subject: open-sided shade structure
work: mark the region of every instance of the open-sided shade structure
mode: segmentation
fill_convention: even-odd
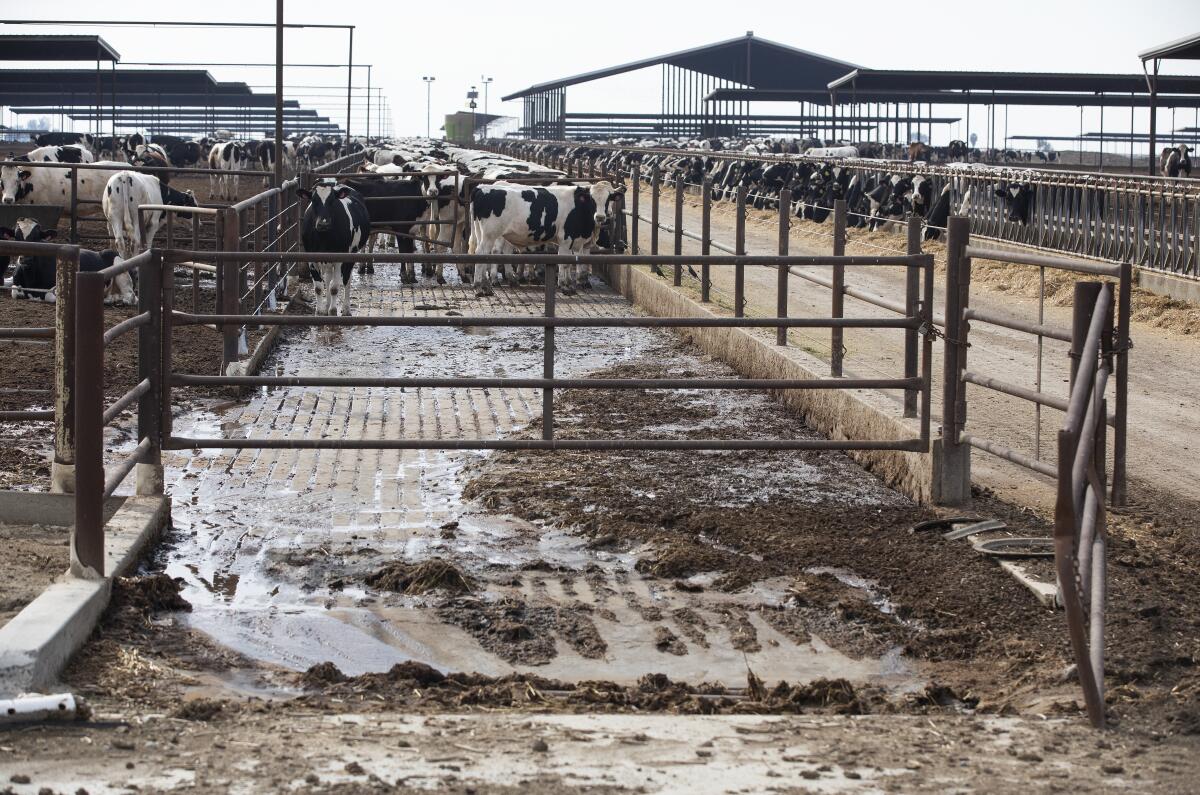
[[[92,35],[25,35],[5,34],[0,36],[0,60],[7,61],[47,62],[90,61],[115,63],[120,60],[119,53],[100,36]]]
[[[713,90],[726,87],[750,87],[762,89],[805,88],[824,91],[828,82],[857,67],[853,64],[761,38],[750,32],[744,36],[540,83],[504,96],[504,100],[522,99],[524,103],[524,129],[528,134],[540,137],[565,137],[568,127],[581,127],[574,115],[566,112],[565,91],[567,87],[656,66],[663,68],[662,112],[649,126],[657,133],[699,135],[732,134],[736,131],[748,131],[753,124],[746,105],[731,102],[716,106],[707,105],[702,98]],[[629,128],[625,114],[614,114],[612,129]],[[605,126],[600,124],[594,132],[602,134]],[[644,120],[636,126],[646,126]]]
[[[1200,32],[1189,36],[1146,49],[1139,54],[1151,98],[1151,119],[1149,137],[1150,156],[1148,165],[1149,173],[1153,174],[1156,165],[1157,137],[1156,109],[1159,104],[1165,104],[1165,98],[1160,97],[1160,92],[1171,91],[1170,86],[1178,77],[1159,75],[1161,60],[1200,60]],[[1199,81],[1200,78],[1190,78]]]

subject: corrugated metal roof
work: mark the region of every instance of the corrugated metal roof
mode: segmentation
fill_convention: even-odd
[[[871,90],[922,91],[963,90],[968,91],[1062,92],[1097,92],[1145,94],[1149,91],[1143,74],[1117,74],[922,70],[877,70],[859,68],[828,83],[830,91]],[[1159,76],[1159,92],[1200,95],[1200,76],[1171,76]]]
[[[1139,54],[1139,58],[1143,61],[1154,59],[1183,60],[1200,60],[1200,32],[1147,49]]]
[[[119,62],[121,56],[102,37],[95,35],[6,34],[5,34],[0,36],[0,60],[9,61],[93,61]]]
[[[669,64],[716,77],[760,88],[821,88],[832,78],[857,67],[853,64],[761,38],[749,33],[744,36],[541,83],[501,98],[505,101],[544,91],[592,81],[661,64]]]
[[[937,105],[966,105],[964,104],[1069,107],[1148,107],[1151,99],[1147,93],[1131,95],[1127,93],[1119,94],[1012,92],[981,91],[977,92],[882,90],[864,90],[860,88],[852,93],[843,89],[837,96],[840,101],[899,103],[931,103]],[[811,102],[822,105],[830,103],[830,91],[802,91],[743,89],[717,89],[705,96],[705,101]],[[1160,107],[1200,108],[1200,95],[1160,95],[1157,100]]]

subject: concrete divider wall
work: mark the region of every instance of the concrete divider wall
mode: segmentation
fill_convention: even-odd
[[[801,416],[810,428],[831,439],[862,439],[895,440],[919,436],[918,422],[902,418],[901,400],[892,401],[884,394],[870,390],[821,390],[774,390],[774,396]],[[680,335],[714,357],[726,362],[743,377],[809,379],[828,377],[829,365],[797,348],[778,346],[749,329],[735,328],[677,329]],[[722,317],[649,274],[634,267],[608,266],[606,277],[610,285],[640,309],[654,316]],[[898,451],[869,450],[849,452],[854,459],[885,482],[920,503],[930,503],[934,497],[933,455]]]

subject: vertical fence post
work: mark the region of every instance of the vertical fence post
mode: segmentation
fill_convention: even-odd
[[[661,176],[659,168],[656,164],[652,169],[651,176],[651,226],[650,230],[651,238],[651,256],[659,255],[658,243],[659,235],[659,200]]]
[[[268,196],[266,240],[268,250],[274,253],[278,253],[280,249],[280,239],[278,233],[281,227],[282,188]],[[271,262],[268,266],[267,284],[268,296],[268,306],[274,310],[279,278],[280,262]]]
[[[1113,458],[1113,476],[1111,486],[1111,503],[1115,506],[1125,506],[1127,497],[1126,478],[1129,363],[1132,265],[1126,260],[1121,266],[1118,289],[1119,293],[1116,320],[1115,404],[1114,408],[1115,418]]]
[[[632,173],[631,178],[633,187],[631,209],[631,224],[632,226],[630,248],[631,254],[635,255],[639,253],[639,201],[641,181],[640,167],[640,163],[635,163],[632,168]]]
[[[149,439],[150,446],[145,459],[136,465],[136,495],[161,495],[165,489],[161,455],[162,361],[161,341],[162,325],[162,287],[165,277],[161,252],[154,251],[149,259],[138,267],[139,287],[139,313],[150,313],[150,322],[138,329],[138,382],[148,381],[151,389],[138,400],[138,439]]]
[[[54,356],[55,360],[55,417],[54,458],[52,463],[50,491],[56,493],[73,493],[75,489],[76,441],[75,391],[77,286],[79,249],[73,246],[62,246],[56,255],[55,318]]]
[[[71,210],[70,219],[70,230],[69,241],[73,244],[78,244],[79,240],[78,233],[78,168],[70,168],[70,206]]]
[[[1079,281],[1074,284],[1072,339],[1070,347],[1069,378],[1070,387],[1069,394],[1073,392],[1082,353],[1082,348],[1086,339],[1094,311],[1094,307],[1101,291],[1102,283],[1097,281]]]
[[[746,200],[747,190],[745,186],[739,186],[736,201],[735,251],[737,256],[744,256],[746,252],[745,241]],[[740,262],[734,265],[735,272],[734,297],[734,317],[743,317],[745,300],[744,296],[745,266]]]
[[[200,275],[198,269],[192,267],[191,272],[192,287],[191,302],[192,313],[199,312],[200,288]],[[192,213],[191,217],[192,227],[192,234],[191,247],[193,251],[199,250],[199,239],[200,217],[199,213]]]
[[[674,243],[673,252],[675,256],[682,256],[683,207],[684,187],[682,174],[677,174],[675,180],[674,227]],[[676,263],[673,267],[673,286],[680,286],[682,282],[682,264]]]
[[[548,264],[545,269],[545,299],[544,316],[549,317],[556,317],[556,294],[559,264]],[[555,337],[556,329],[547,325],[544,329],[543,362],[543,379],[554,379]],[[554,437],[553,389],[545,387],[542,396],[542,439],[551,441]]]
[[[847,221],[847,203],[843,200],[834,201],[833,257],[845,257]],[[842,263],[834,263],[832,271],[831,317],[841,319],[844,315],[845,267]],[[844,351],[844,329],[839,327],[831,328],[831,376],[840,377],[843,373]]]
[[[76,286],[76,351],[75,388],[76,470],[75,523],[71,533],[70,564],[71,572],[77,577],[95,579],[104,576],[104,537],[103,514],[105,482],[103,459],[104,366],[103,314],[104,278],[98,273],[83,273],[78,275]]]
[[[712,184],[711,179],[706,177],[703,182],[701,233],[701,254],[705,259],[701,265],[701,301],[706,303],[711,301],[711,275],[710,266],[707,259],[711,251],[711,196]]]
[[[161,297],[159,303],[160,310],[158,318],[159,330],[159,396],[160,404],[159,431],[164,447],[167,439],[172,435],[172,401],[170,378],[172,369],[173,317],[175,294],[175,283],[173,278],[167,278],[168,274],[164,272],[164,277],[161,282]]]
[[[791,190],[784,187],[779,196],[778,227],[778,256],[785,256],[789,255],[790,231],[790,214]],[[789,266],[781,262],[778,266],[777,281],[777,317],[785,319],[788,315],[788,296]],[[787,345],[787,327],[777,327],[776,344],[782,346]]]
[[[251,314],[260,314],[264,294],[263,283],[264,263],[256,260],[253,264],[252,271],[253,285],[251,291],[252,299]],[[260,201],[254,205],[254,228],[251,245],[254,252],[261,252],[265,250],[263,244],[265,237],[263,227],[264,223],[263,216],[264,204]]]
[[[221,304],[217,310],[218,314],[233,315],[239,314],[241,285],[239,285],[240,264],[235,260],[231,259],[219,263],[218,268],[222,276]],[[240,226],[238,213],[230,208],[221,209],[222,227],[222,238],[220,250],[231,252],[240,251]],[[228,374],[228,367],[238,360],[239,327],[228,323],[221,328],[223,342],[221,374]]]
[[[963,312],[969,305],[970,263],[964,253],[969,241],[969,221],[963,216],[951,216],[948,220],[947,250],[945,335],[943,365],[942,439],[934,447],[934,501],[940,504],[960,504],[970,497],[970,468],[969,447],[959,441],[966,418],[965,384],[961,383],[961,373],[966,365],[966,338],[968,326],[963,317]]]
[[[920,285],[920,268],[911,262],[906,268],[906,281],[905,314],[909,317],[915,317],[918,309]],[[917,376],[918,362],[918,331],[914,327],[905,330],[904,365],[904,378],[912,378]],[[919,218],[910,214],[907,229],[907,255],[912,256],[921,254],[921,243],[922,227]],[[916,417],[917,413],[918,391],[909,389],[904,392],[903,417]]]

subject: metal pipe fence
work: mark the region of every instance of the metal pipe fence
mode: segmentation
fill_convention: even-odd
[[[1023,166],[984,166],[847,158],[830,158],[679,149],[639,148],[559,142],[536,141],[503,143],[495,149],[528,157],[551,151],[570,162],[580,159],[594,160],[590,153],[609,153],[611,158],[643,160],[660,167],[685,158],[763,163],[829,164],[865,181],[899,175],[929,179],[935,198],[948,184],[956,195],[955,210],[970,219],[972,233],[978,237],[1081,257],[1120,262],[1191,278],[1200,278],[1200,179],[1153,177],[1144,175],[1079,172]],[[1028,185],[1030,200],[1028,220],[1017,220],[1001,194],[1011,185]]]
[[[162,255],[157,251],[148,251],[99,272],[77,273],[74,325],[76,342],[73,393],[74,402],[73,419],[75,450],[75,520],[71,535],[70,552],[72,574],[94,579],[105,575],[105,536],[103,511],[104,503],[136,468],[136,492],[140,495],[158,495],[164,493],[161,454],[163,331],[162,317],[173,304],[174,280],[164,278]],[[107,347],[127,333],[138,333],[137,384],[108,406],[105,394],[105,356]],[[105,330],[104,301],[105,283],[121,273],[138,273],[140,313]],[[104,430],[124,409],[137,405],[136,446],[106,467]]]

